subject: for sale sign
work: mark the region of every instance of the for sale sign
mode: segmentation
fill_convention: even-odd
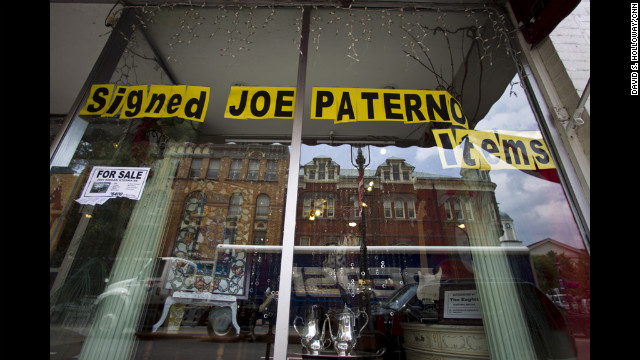
[[[97,166],[92,169],[87,182],[80,197],[76,201],[82,204],[91,205],[102,204],[110,198],[123,197],[135,200],[139,200],[143,191],[150,168],[146,167],[101,167]]]

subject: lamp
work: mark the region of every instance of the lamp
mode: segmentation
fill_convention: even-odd
[[[364,170],[369,164],[371,159],[369,145],[366,145],[367,153],[365,158],[362,149],[365,145],[351,145],[351,164],[358,169],[358,192],[359,214],[361,218],[360,223],[361,238],[360,245],[360,258],[361,292],[359,298],[359,308],[365,312],[369,318],[371,314],[370,307],[371,293],[370,286],[371,282],[369,276],[368,258],[366,236],[366,204],[364,201]],[[367,190],[370,192],[373,185],[371,181]],[[358,150],[354,157],[354,149]]]

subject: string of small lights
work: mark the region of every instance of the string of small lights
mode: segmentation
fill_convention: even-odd
[[[385,35],[403,43],[404,55],[417,62],[436,78],[439,89],[446,89],[456,98],[463,92],[453,84],[454,73],[453,68],[454,59],[462,57],[467,63],[472,58],[463,53],[472,44],[476,45],[479,62],[488,59],[488,65],[492,66],[496,51],[504,51],[516,66],[519,74],[523,76],[524,72],[518,58],[518,52],[512,44],[516,29],[509,25],[502,10],[485,5],[474,7],[400,7],[388,8],[356,7],[352,1],[348,6],[311,6],[310,43],[316,52],[321,51],[321,39],[330,36],[344,36],[347,40],[344,55],[356,64],[362,60],[360,49]],[[190,1],[182,3],[168,3],[153,5],[129,5],[121,3],[117,10],[113,9],[105,20],[105,24],[115,24],[118,16],[125,8],[139,8],[138,17],[140,27],[147,28],[155,25],[155,19],[161,12],[170,11],[177,22],[176,30],[165,42],[171,52],[161,61],[180,62],[180,49],[205,40],[222,40],[224,45],[216,50],[220,56],[238,57],[250,52],[256,34],[282,21],[276,18],[281,10],[299,9],[300,13],[290,25],[297,32],[290,37],[300,52],[303,5],[276,6],[272,3],[261,6],[208,4],[204,2],[195,5]],[[433,64],[432,57],[433,45],[445,42],[449,50],[451,70],[446,75],[441,64]],[[460,14],[467,18],[465,22],[460,22]],[[459,44],[459,49],[452,49],[453,44]]]

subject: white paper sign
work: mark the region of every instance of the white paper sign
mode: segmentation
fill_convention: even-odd
[[[449,318],[482,319],[480,303],[476,290],[456,290],[454,291],[445,291],[444,296],[444,301],[443,318]]]
[[[150,168],[144,167],[100,167],[96,166],[92,170],[80,197],[75,201],[85,205],[91,205],[102,204],[110,198],[123,197],[135,200],[139,200],[143,191]]]

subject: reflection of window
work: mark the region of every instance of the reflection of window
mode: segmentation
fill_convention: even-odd
[[[303,204],[303,208],[302,215],[304,218],[308,218],[310,215],[311,202],[311,198],[305,198]]]
[[[240,175],[242,166],[242,160],[238,159],[232,159],[229,174],[229,179],[240,179]]]
[[[404,218],[404,204],[402,200],[395,200],[394,202],[395,218]]]
[[[195,249],[200,224],[207,198],[203,191],[194,191],[189,194],[185,201],[182,217],[182,221],[180,225],[178,234],[174,248],[173,253],[175,256],[186,257],[190,255]]]
[[[416,217],[415,214],[415,204],[414,200],[408,200],[407,203],[407,213],[408,217],[412,219]]]
[[[474,220],[473,219],[472,205],[470,201],[466,201],[465,204],[466,214],[466,219],[470,220]]]
[[[270,200],[268,196],[264,194],[262,194],[257,197],[256,208],[256,216],[268,216],[269,210],[269,206]]]
[[[310,238],[307,236],[301,236],[300,239],[300,245],[303,246],[309,246],[310,244]]]
[[[218,173],[220,165],[220,159],[210,159],[209,162],[206,178],[212,178],[214,179],[218,177]]]
[[[254,232],[253,240],[253,244],[258,245],[264,245],[265,243],[266,237],[266,233],[261,231],[260,232],[256,231],[257,232]]]
[[[254,230],[259,231],[265,231],[267,228],[267,221],[255,221],[254,224]]]
[[[383,210],[385,218],[391,218],[402,219],[406,218],[415,219],[415,200],[402,197],[398,197],[396,198],[383,200]]]
[[[333,198],[329,198],[327,199],[326,216],[329,217],[334,217],[334,208],[335,208],[334,204],[334,200]]]
[[[411,165],[404,162],[403,159],[388,159],[385,165],[382,165],[379,169],[382,181],[405,182],[411,181],[411,175],[413,172],[414,167]]]
[[[445,208],[446,216],[448,220],[460,220],[467,219],[472,220],[473,216],[472,207],[470,202],[462,202],[460,199],[454,198],[445,201]]]
[[[275,160],[268,160],[266,166],[265,180],[269,181],[273,181],[276,180],[277,165],[277,161]]]
[[[390,218],[392,217],[391,208],[391,201],[389,200],[384,200],[384,217],[386,218]]]
[[[185,206],[183,218],[185,224],[188,224],[195,219],[199,219],[203,213],[204,205],[206,202],[206,195],[201,191],[195,191],[189,194],[185,202]]]
[[[240,193],[236,193],[231,196],[229,203],[229,207],[228,214],[230,216],[237,216],[241,214],[241,210],[243,199],[241,194]]]
[[[488,205],[488,212],[491,219],[492,220],[496,220],[496,215],[495,210],[492,205]]]
[[[260,160],[252,159],[250,160],[249,161],[249,165],[247,175],[247,179],[250,180],[257,180],[259,171]]]
[[[335,178],[339,176],[339,172],[337,168],[337,164],[326,157],[322,156],[323,157],[314,158],[312,163],[309,163],[304,166],[304,172],[307,180],[318,180],[320,181],[335,180]]]
[[[446,217],[448,220],[457,219],[462,219],[461,214],[457,214],[456,212],[456,208],[459,208],[459,201],[456,199],[450,199],[445,202],[445,207]],[[460,215],[460,217],[457,216]]]
[[[202,164],[202,159],[193,159],[191,163],[191,165],[189,175],[190,177],[194,177],[196,178],[200,176],[200,172]]]
[[[335,203],[335,199],[331,196],[326,197],[306,197],[303,202],[302,217],[312,220],[318,217],[334,217]]]
[[[462,219],[464,218],[461,205],[459,200],[456,199],[452,201],[453,209],[455,216],[456,219]]]

